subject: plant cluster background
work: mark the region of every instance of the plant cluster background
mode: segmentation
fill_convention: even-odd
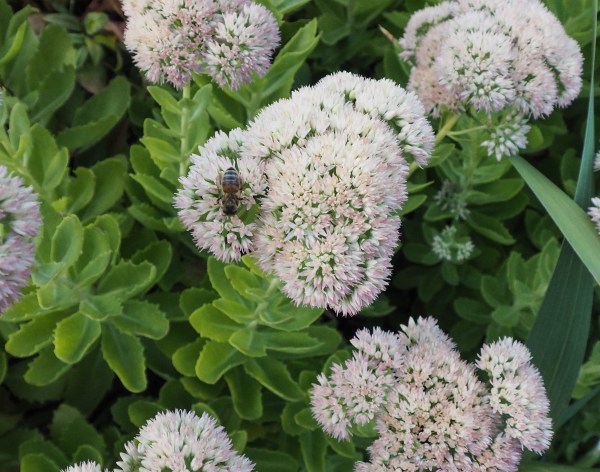
[[[593,166],[600,128],[593,102],[599,95],[600,62],[595,60],[597,0],[544,0],[583,54],[582,91],[565,107],[530,113],[528,122],[510,121],[517,138],[504,149],[488,143],[513,116],[503,111],[491,122],[482,110],[450,111],[442,107],[427,116],[435,135],[428,163],[410,159],[405,169],[407,199],[388,216],[401,223],[399,244],[390,249],[391,275],[373,303],[319,302],[318,296],[295,295],[283,276],[274,277],[257,258],[198,248],[199,238],[180,212],[192,155],[213,136],[251,126],[257,116],[268,124],[288,115],[258,115],[265,107],[336,72],[345,71],[370,79],[387,79],[406,89],[413,68],[401,40],[413,13],[442,2],[431,0],[257,0],[275,17],[268,34],[274,45],[272,63],[255,66],[239,84],[206,57],[206,74],[174,75],[170,83],[150,84],[123,41],[127,17],[119,0],[0,0],[0,185],[0,244],[13,221],[3,220],[2,203],[10,188],[2,167],[36,192],[42,226],[31,223],[22,231],[35,249],[22,260],[0,246],[0,279],[29,256],[36,260],[17,298],[0,282],[0,471],[57,472],[77,462],[90,461],[113,468],[125,444],[157,413],[177,409],[210,414],[226,431],[234,447],[264,472],[346,472],[368,457],[368,450],[377,434],[372,424],[357,426],[347,441],[325,434],[311,412],[311,392],[319,377],[352,357],[351,339],[363,328],[397,332],[413,318],[432,316],[466,361],[475,361],[482,345],[509,336],[528,345],[548,393],[554,436],[546,455],[524,454],[520,471],[589,471],[600,466],[600,238],[584,215],[595,192]],[[250,207],[240,210],[245,223],[258,217]],[[381,198],[394,191],[382,177]]]

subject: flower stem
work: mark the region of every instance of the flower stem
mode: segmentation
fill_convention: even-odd
[[[182,177],[186,173],[189,159],[189,139],[188,132],[190,113],[189,100],[191,97],[191,86],[187,83],[183,88],[183,103],[181,111],[181,117],[180,126],[181,130],[180,143],[180,166],[179,173]]]
[[[436,136],[435,143],[436,145],[440,143],[447,134],[450,133],[454,126],[457,122],[459,118],[459,114],[452,114],[447,120]]]
[[[487,127],[483,125],[455,132],[453,131],[448,132],[447,135],[452,138],[453,137],[458,136],[476,131],[487,129]]]

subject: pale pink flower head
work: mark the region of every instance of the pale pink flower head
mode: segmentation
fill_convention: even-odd
[[[217,16],[215,30],[206,44],[206,49],[202,59],[203,63],[203,71],[209,75],[222,87],[237,89],[242,85],[250,82],[255,74],[260,77],[264,76],[270,65],[273,52],[280,42],[280,35],[276,20],[271,12],[265,6],[249,2],[241,2],[240,7],[231,11],[224,11]]]
[[[518,440],[522,446],[539,454],[548,449],[552,438],[552,426],[549,414],[549,403],[540,373],[531,362],[531,356],[527,348],[521,343],[510,338],[503,339],[483,347],[478,358],[477,367],[487,374],[490,391],[490,404],[494,412],[505,419],[504,434],[508,437]]]
[[[598,151],[595,156],[594,165],[593,164],[593,169],[595,172],[600,171],[600,151]]]
[[[567,36],[561,24],[540,0],[451,0],[416,12],[411,18],[399,43],[403,50],[400,56],[413,64],[408,87],[421,98],[428,112],[438,117],[443,109],[462,111],[469,109],[489,115],[485,123],[493,135],[485,144],[489,154],[497,157],[508,156],[525,147],[528,128],[524,124],[529,117],[537,118],[549,115],[557,107],[568,106],[581,91],[583,57],[577,43]]]
[[[253,245],[252,239],[257,229],[259,205],[258,201],[265,192],[267,184],[263,174],[264,165],[260,160],[247,156],[240,156],[240,149],[245,136],[243,131],[236,129],[227,134],[219,132],[199,149],[199,155],[192,155],[192,163],[187,176],[179,178],[183,188],[176,194],[174,204],[178,210],[178,214],[185,227],[190,231],[198,247],[210,251],[219,259],[226,262],[238,261],[244,253],[251,252]],[[226,214],[223,209],[223,200],[225,196],[220,180],[229,167],[235,168],[241,180],[240,190],[236,196],[239,200],[239,207],[235,214],[231,215]]]
[[[143,2],[124,2],[124,11],[129,14],[124,39],[127,49],[132,52],[136,65],[143,71],[150,82],[156,83],[169,82],[179,89],[190,82],[192,72],[199,73],[202,55],[205,48],[206,38],[212,35],[214,29],[213,18],[218,10],[218,3],[212,0],[147,0]]]
[[[262,228],[255,240],[255,253],[263,269],[273,272],[283,283],[282,291],[298,304],[330,308],[344,314],[354,314],[373,301],[386,284],[391,272],[390,260],[397,242],[400,219],[393,213],[405,202],[407,168],[393,133],[381,121],[347,108],[345,112],[325,117],[329,125],[329,130],[308,137],[302,145],[293,145],[270,159],[265,168],[270,190],[262,203]]]
[[[151,472],[164,470],[198,472],[228,471],[233,472],[251,472],[255,465],[244,456],[237,453],[233,450],[232,444],[223,427],[217,425],[216,421],[205,412],[200,418],[193,412],[178,410],[158,414],[143,426],[134,440],[126,446],[126,452],[121,454],[121,461],[117,463],[123,472]]]
[[[85,461],[87,462],[82,462],[61,470],[61,472],[104,472],[100,465],[94,462],[90,461]],[[106,472],[109,471],[105,468]]]
[[[600,198],[594,197],[591,201],[592,205],[588,208],[588,213],[593,223],[595,224],[599,234],[600,234]]]
[[[523,345],[511,340],[504,340],[483,348],[477,367],[486,371],[488,382],[479,381],[475,368],[461,359],[453,342],[443,333],[433,318],[411,319],[400,334],[387,333],[377,329],[372,334],[362,330],[352,342],[357,348],[352,358],[343,365],[333,364],[330,377],[321,374],[311,394],[313,416],[326,432],[340,440],[350,437],[353,425],[374,422],[379,435],[369,449],[371,462],[356,463],[355,471],[380,472],[395,470],[410,470],[516,472],[524,447],[540,453],[547,449],[551,435],[548,413],[548,403],[538,371],[531,365],[529,352]]]
[[[370,448],[371,463],[386,470],[449,470],[453,465],[462,471],[477,456],[485,451],[489,445],[494,431],[494,421],[485,394],[485,387],[477,378],[473,367],[460,359],[454,345],[431,318],[421,319],[415,321],[411,319],[408,326],[402,327],[406,334],[408,347],[403,367],[396,372],[396,384],[390,389],[377,420],[378,437]]]
[[[408,93],[390,81],[365,79],[349,73],[337,73],[323,79],[313,87],[305,87],[293,93],[290,99],[280,101],[264,109],[249,127],[242,154],[255,156],[266,161],[265,172],[269,185],[268,193],[262,202],[261,229],[254,241],[256,255],[262,268],[275,274],[283,283],[282,291],[298,304],[331,308],[340,314],[354,314],[372,302],[387,283],[391,269],[390,259],[398,239],[399,219],[396,213],[406,199],[407,155],[422,165],[428,161],[433,145],[433,131],[424,116],[424,109],[414,94]]]
[[[123,6],[124,12],[128,17],[124,40],[126,46],[133,54],[136,65],[143,71],[150,82],[157,83],[168,82],[179,88],[190,83],[193,74],[208,74],[221,86],[236,88],[251,81],[254,75],[263,76],[268,69],[274,49],[278,46],[280,38],[276,20],[269,10],[248,0],[126,0]]]
[[[403,36],[399,41],[403,51],[400,57],[414,62],[420,72],[411,76],[409,87],[417,92],[427,91],[426,103],[432,111],[439,112],[438,105],[446,105],[452,108],[469,105],[476,109],[491,112],[510,107],[523,114],[536,118],[550,114],[555,106],[567,106],[579,93],[582,82],[581,78],[583,58],[577,43],[567,36],[560,22],[539,0],[454,0],[418,11],[410,19]],[[436,96],[443,97],[444,92],[452,97],[439,104],[430,102]],[[430,77],[426,88],[422,87],[417,80],[423,77]],[[435,78],[441,90],[434,93]]]
[[[33,240],[38,233],[41,225],[41,217],[38,199],[32,187],[26,186],[21,178],[11,175],[4,166],[0,166],[0,313],[4,312],[7,308],[19,299],[21,291],[27,284],[35,261],[35,249]]]

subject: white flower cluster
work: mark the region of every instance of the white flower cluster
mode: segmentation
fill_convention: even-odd
[[[22,289],[27,285],[35,259],[34,239],[38,234],[41,223],[41,218],[38,199],[32,187],[25,186],[22,179],[9,173],[6,167],[0,165],[0,314],[19,299]]]
[[[454,344],[440,329],[433,318],[420,318],[402,327],[402,333],[391,333],[376,329],[371,333],[361,330],[351,342],[356,349],[352,358],[343,365],[334,364],[330,376],[320,375],[311,393],[312,413],[326,433],[341,441],[350,437],[352,426],[374,422],[379,435],[370,448],[370,463],[356,463],[355,471],[370,472],[434,470],[457,471],[516,472],[524,447],[542,454],[549,446],[552,435],[548,401],[542,380],[525,346],[508,338],[483,347],[475,366],[462,361]],[[486,373],[489,379],[484,383],[478,379],[475,367]]]
[[[462,236],[458,235],[458,230],[456,226],[446,226],[439,235],[434,236],[432,243],[432,250],[440,259],[455,263],[461,263],[470,258],[475,248],[474,244],[468,236]]]
[[[580,91],[583,58],[578,44],[566,34],[561,24],[540,0],[447,0],[438,5],[418,11],[412,16],[399,43],[402,48],[401,57],[414,63],[408,88],[416,92],[428,110],[437,116],[444,107],[457,111],[468,107],[490,114],[501,112],[489,125],[501,124],[484,144],[490,154],[498,157],[513,155],[527,145],[526,135],[529,129],[525,124],[527,117],[537,118],[549,115],[555,107],[563,107],[571,103]]]
[[[329,307],[344,314],[354,314],[373,301],[386,284],[391,272],[390,260],[397,242],[400,222],[397,212],[406,200],[407,156],[422,164],[426,164],[433,146],[433,132],[415,95],[386,80],[365,79],[348,73],[338,73],[325,78],[316,85],[298,90],[288,99],[277,102],[263,110],[245,131],[235,130],[228,135],[220,134],[211,139],[193,159],[193,164],[187,177],[180,179],[183,187],[176,196],[175,205],[184,224],[193,234],[198,247],[210,250],[218,258],[225,261],[238,260],[244,252],[254,251],[260,265],[283,282],[283,291],[297,303],[319,307]],[[223,189],[218,180],[229,167],[236,169],[240,178],[239,209],[233,216],[222,210]]]
[[[207,74],[222,87],[238,88],[242,85],[251,81],[254,74],[264,75],[268,69],[273,51],[279,45],[280,35],[276,20],[268,8],[248,0],[124,0],[123,9],[128,19],[125,34],[125,45],[134,55],[134,61],[152,83],[169,82],[178,88],[190,82],[192,73]]]
[[[205,412],[200,418],[192,412],[179,410],[170,412],[160,413],[144,425],[136,438],[125,445],[126,452],[121,453],[121,458],[113,472],[252,472],[255,465],[244,456],[236,453],[223,427],[217,425],[215,420]],[[101,466],[93,462],[84,462],[65,469],[61,472],[102,472]]]
[[[600,234],[600,198],[594,197],[591,201],[591,205],[588,210],[588,213],[593,223],[595,224],[599,234]]]

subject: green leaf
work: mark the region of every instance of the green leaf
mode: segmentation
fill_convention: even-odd
[[[320,340],[314,338],[304,333],[268,332],[263,334],[264,343],[267,349],[279,352],[294,354],[309,354],[314,352],[318,352],[323,344]]]
[[[257,470],[264,472],[297,472],[299,465],[293,457],[283,452],[277,451],[273,451],[261,448],[246,448],[244,453],[250,460],[256,464]]]
[[[212,286],[222,298],[244,303],[243,299],[233,287],[225,272],[226,265],[215,258],[211,256],[208,260],[207,265],[207,270],[210,280]]]
[[[160,309],[158,305],[143,301],[128,300],[123,304],[122,313],[116,316],[111,317],[110,321],[121,331],[128,334],[146,337],[157,340],[162,338],[167,334],[169,327],[169,323],[165,315]]]
[[[263,413],[262,394],[262,388],[260,384],[246,374],[242,368],[235,368],[225,374],[225,379],[228,385],[232,398],[233,405],[237,413],[242,419],[249,420],[256,420],[262,417]]]
[[[179,372],[188,377],[192,377],[195,376],[195,366],[201,351],[206,341],[206,340],[199,338],[198,339],[177,349],[172,356],[172,361],[174,366]]]
[[[78,447],[73,456],[73,462],[78,463],[86,461],[90,461],[99,464],[103,463],[103,457],[102,453],[93,447],[87,444],[83,444]]]
[[[39,386],[44,386],[52,383],[68,371],[71,366],[59,360],[55,355],[52,349],[49,347],[39,353],[39,354],[29,365],[24,378],[29,384]]]
[[[231,335],[229,339],[229,343],[238,350],[249,357],[262,357],[266,356],[266,346],[262,334],[251,328],[244,328],[238,330]]]
[[[213,301],[213,305],[235,322],[244,325],[253,322],[257,316],[254,311],[242,304],[226,299],[221,298]]]
[[[597,231],[590,219],[583,209],[537,170],[520,157],[514,157],[510,160],[538,198],[565,237],[569,244],[585,265],[596,281],[600,284],[600,260],[597,256],[600,252],[600,239]],[[590,197],[580,203],[585,206],[589,205]],[[588,145],[586,151],[591,150]],[[587,194],[591,194],[591,187]]]
[[[58,322],[65,318],[66,314],[63,312],[52,312],[39,315],[27,323],[20,325],[19,329],[9,336],[5,346],[6,351],[12,355],[18,357],[28,357],[38,352],[52,342],[52,332],[55,328]]]
[[[245,296],[247,290],[253,288],[260,287],[260,283],[258,278],[248,270],[238,266],[230,265],[224,268],[225,275],[235,289],[240,295]]]
[[[150,262],[156,269],[155,282],[159,281],[167,271],[171,262],[172,254],[172,247],[170,243],[164,240],[151,243],[143,249],[135,253],[131,259],[132,262],[139,263],[146,261]]]
[[[271,358],[260,358],[248,360],[244,365],[246,372],[269,390],[278,396],[288,401],[299,401],[304,399],[305,394],[298,384],[292,378],[285,364],[278,360]]]
[[[501,326],[506,327],[510,327],[512,328],[517,326],[520,320],[520,313],[519,309],[511,306],[500,306],[493,311],[491,315],[492,319]]]
[[[75,177],[70,179],[65,194],[67,198],[67,210],[71,213],[77,212],[86,206],[91,200],[94,194],[95,186],[95,174],[90,170],[83,167],[79,167],[74,171]]]
[[[61,448],[61,450],[69,455],[74,455],[82,444],[87,444],[99,451],[103,454],[106,453],[106,445],[102,436],[83,416],[76,408],[62,403],[54,412],[53,420],[50,429],[51,435]]]
[[[61,69],[53,71],[47,76],[44,79],[39,86],[37,92],[37,99],[31,110],[31,116],[33,122],[45,124],[51,117],[53,113],[59,109],[68,99],[71,95],[75,87],[76,79],[75,67],[71,66],[66,66]]]
[[[190,316],[197,309],[206,304],[210,304],[217,296],[215,292],[206,289],[193,287],[185,290],[181,293],[180,300],[180,307],[186,316]]]
[[[506,178],[479,186],[475,189],[467,192],[466,201],[475,205],[480,205],[498,202],[505,202],[513,197],[523,188],[524,184],[523,180],[519,178]]]
[[[27,67],[27,81],[30,91],[38,88],[43,81],[54,72],[66,65],[75,66],[75,52],[68,34],[64,28],[58,25],[49,25],[43,29],[39,39],[39,48]]]
[[[55,356],[65,363],[72,364],[79,362],[92,346],[100,335],[101,331],[100,323],[87,317],[81,313],[76,313],[59,322],[54,333]]]
[[[234,367],[243,363],[247,358],[237,350],[228,344],[209,341],[203,348],[197,361],[195,371],[198,378],[204,382],[210,384],[214,384],[229,370]]]
[[[155,101],[164,109],[172,113],[178,114],[181,113],[177,100],[173,96],[169,91],[162,87],[153,85],[154,86],[148,86],[147,90]]]
[[[318,431],[312,431],[301,434],[300,437],[300,442],[302,454],[306,468],[308,472],[321,472],[325,470],[325,459],[327,448],[327,443],[322,432]]]
[[[120,299],[116,297],[111,293],[97,296],[90,296],[81,301],[79,307],[79,311],[93,320],[101,321],[109,317],[112,317],[120,314],[122,310],[122,304]]]
[[[102,340],[101,344],[103,356],[109,366],[116,374],[127,389],[132,392],[140,392],[146,389],[147,383],[145,372],[145,365],[144,350],[140,341],[136,337],[121,332],[109,325],[104,324],[102,331]]]
[[[98,294],[111,294],[115,297],[124,300],[138,294],[148,288],[155,276],[156,270],[153,265],[147,262],[143,262],[137,265],[129,261],[123,261],[117,265],[113,266],[112,270],[102,280],[98,286]]]
[[[55,445],[49,441],[37,439],[32,439],[22,443],[18,449],[19,456],[24,457],[30,454],[42,454],[59,466],[65,466],[70,463],[64,453]]]
[[[591,223],[581,208],[589,205],[592,193],[594,149],[596,142],[594,135],[594,93],[589,93],[588,110],[581,165],[574,203],[535,169],[521,158],[510,158],[513,164],[542,203],[567,240],[563,245],[558,262],[535,322],[528,339],[527,344],[532,354],[533,362],[541,372],[550,401],[552,418],[555,424],[560,423],[569,403],[585,353],[590,327],[593,293],[593,278],[600,282],[600,240]],[[594,64],[596,39],[598,0],[593,0],[589,18],[593,23],[590,77],[591,90],[594,89]]]
[[[20,472],[59,472],[60,468],[53,461],[41,454],[28,454],[23,456],[21,460],[20,467]]]
[[[85,220],[104,213],[112,208],[119,200],[123,194],[127,170],[127,166],[124,159],[115,157],[113,158],[104,159],[93,166],[91,170],[94,174],[95,185],[93,198],[85,209],[82,219]]]
[[[313,19],[297,31],[295,35],[287,42],[277,55],[267,73],[263,78],[259,80],[252,87],[260,90],[260,104],[265,105],[277,99],[288,96],[293,84],[295,75],[306,59],[318,44],[319,40],[317,33],[317,20]]]
[[[174,191],[168,187],[158,178],[144,174],[134,174],[130,177],[140,184],[144,189],[149,197],[151,198],[152,202],[160,208],[166,211],[172,211],[173,207],[173,199]]]
[[[195,330],[204,337],[223,343],[227,343],[232,334],[240,329],[240,324],[238,324],[212,305],[205,305],[193,312],[189,319],[190,323]]]
[[[329,446],[339,455],[352,459],[356,461],[361,459],[361,454],[357,451],[353,442],[351,441],[339,441],[325,434],[325,438]]]
[[[74,275],[73,280],[78,287],[87,287],[97,280],[105,271],[111,259],[111,249],[107,238],[104,232],[94,225],[84,227],[84,241],[82,253],[73,269]]]
[[[491,240],[504,245],[510,245],[515,243],[515,241],[504,225],[495,218],[473,211],[472,211],[467,218],[467,222],[475,231]]]
[[[74,215],[67,215],[58,226],[52,238],[51,249],[51,260],[58,263],[63,267],[69,267],[74,264],[81,254],[83,246],[83,228],[78,218]]]
[[[78,149],[85,149],[96,143],[110,131],[119,121],[123,116],[128,108],[130,100],[130,85],[128,80],[123,76],[118,75],[104,89],[87,101],[78,109],[73,122],[73,126],[59,133],[57,140],[60,145],[68,147],[72,151]]]

